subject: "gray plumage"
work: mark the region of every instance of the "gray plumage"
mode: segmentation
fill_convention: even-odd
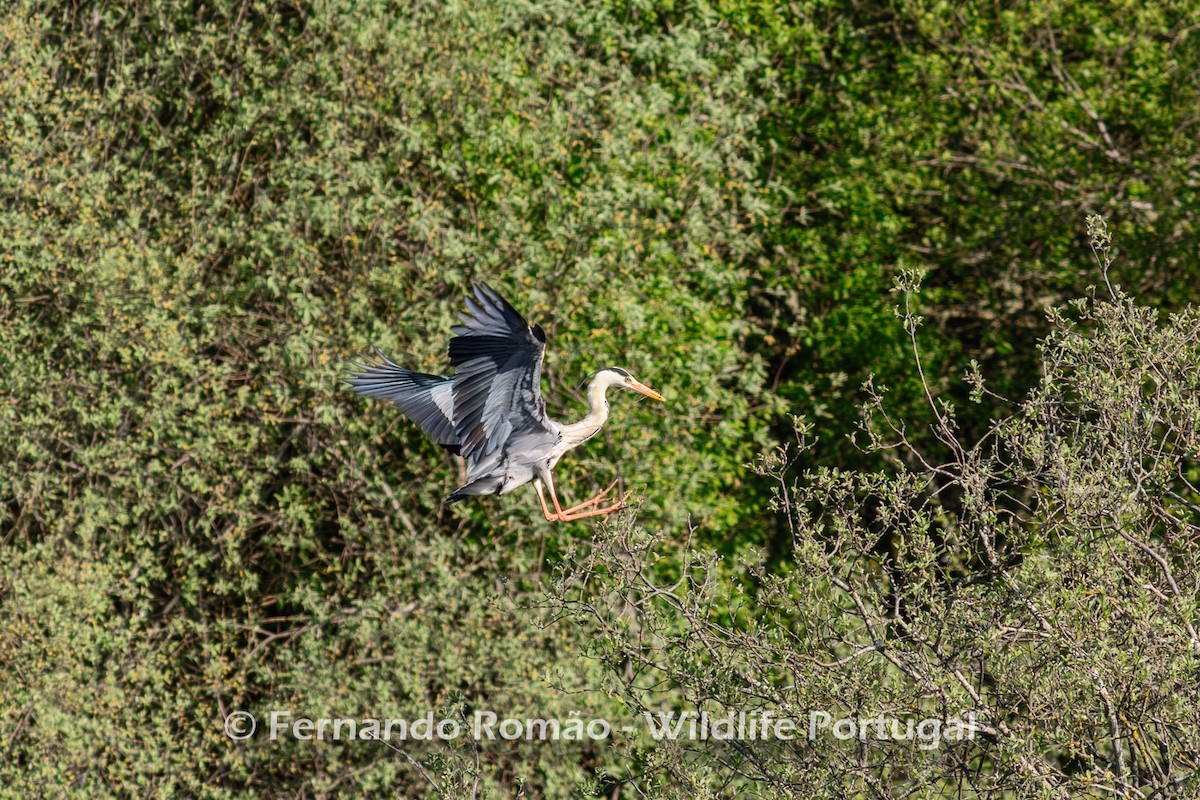
[[[546,415],[539,387],[545,339],[540,327],[531,327],[500,295],[484,283],[476,283],[473,297],[467,297],[467,312],[460,312],[461,324],[454,326],[449,349],[451,366],[457,370],[452,377],[422,374],[401,367],[376,350],[380,364],[358,364],[348,380],[354,390],[364,396],[391,400],[432,439],[468,462],[468,482],[448,497],[452,502],[470,495],[506,493],[534,478],[532,466],[522,454],[547,454],[562,436]]]
[[[589,413],[582,421],[564,426],[548,418],[539,386],[546,338],[540,326],[531,326],[511,305],[485,283],[475,283],[449,346],[450,362],[456,373],[452,376],[429,375],[404,369],[376,350],[376,362],[355,363],[347,379],[352,389],[363,396],[390,400],[436,442],[467,461],[467,482],[448,497],[450,503],[471,495],[504,494],[533,481],[547,519],[568,520],[609,513],[623,506],[622,502],[603,509],[595,507],[608,490],[588,501],[565,511],[560,507],[550,473],[565,452],[593,436],[608,418],[606,388],[619,385],[662,401],[662,396],[637,381],[626,371],[615,367],[595,374],[588,390]],[[556,511],[551,515],[542,490],[548,489]]]

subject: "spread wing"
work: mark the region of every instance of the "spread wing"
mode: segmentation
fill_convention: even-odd
[[[373,363],[352,362],[352,370],[346,378],[353,389],[362,396],[391,400],[431,438],[451,451],[457,452],[458,444],[454,431],[453,402],[453,378],[413,372],[397,365],[376,349],[377,360]]]
[[[454,439],[460,446],[459,453],[473,466],[502,450],[510,442],[523,448],[554,445],[559,433],[546,416],[545,404],[540,392],[540,376],[546,338],[540,326],[532,326],[506,301],[485,283],[475,283],[473,296],[466,298],[467,312],[460,314],[461,324],[454,327],[449,349],[450,360],[456,371],[453,380]]]

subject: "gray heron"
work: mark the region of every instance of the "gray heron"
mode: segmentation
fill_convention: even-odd
[[[353,363],[347,380],[357,394],[392,401],[436,443],[467,461],[467,482],[447,497],[448,503],[479,495],[503,495],[532,482],[547,521],[568,521],[607,515],[625,508],[625,496],[600,506],[618,480],[592,498],[563,510],[553,484],[552,471],[564,454],[596,435],[609,417],[608,388],[628,389],[661,402],[665,398],[621,368],[609,367],[592,374],[587,393],[588,413],[578,422],[563,424],[548,418],[539,386],[546,339],[541,326],[531,326],[509,303],[485,283],[476,282],[466,300],[467,312],[460,312],[461,324],[454,326],[448,352],[454,376],[431,375],[411,371],[392,362],[376,348],[377,360]],[[554,511],[546,504],[548,492]]]

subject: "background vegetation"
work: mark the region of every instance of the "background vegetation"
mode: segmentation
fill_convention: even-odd
[[[471,2],[16,2],[0,13],[0,796],[29,796],[703,796],[1192,797],[1198,792],[1198,324],[1197,320],[1200,61],[1195,4],[1176,2],[951,6],[921,2]],[[546,525],[529,494],[445,507],[460,468],[388,408],[352,397],[338,381],[346,360],[373,345],[427,372],[442,368],[449,327],[471,278],[493,282],[551,337],[544,390],[553,415],[579,415],[578,381],[600,365],[623,365],[668,396],[666,407],[618,398],[611,427],[562,465],[560,484],[581,497],[620,473],[637,489],[638,509],[605,525]],[[500,715],[628,720],[645,709],[951,717],[975,710],[987,727],[973,740],[926,751],[907,743],[824,740],[765,749],[621,737],[598,743],[439,744],[230,740],[221,727],[232,710],[357,717]]]

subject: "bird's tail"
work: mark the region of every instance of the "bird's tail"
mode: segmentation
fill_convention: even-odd
[[[454,395],[453,378],[414,372],[401,367],[376,350],[376,359],[371,361],[353,362],[345,380],[355,392],[366,397],[391,400],[435,441],[454,452],[460,444],[454,432]]]
[[[458,488],[445,498],[447,503],[454,503],[472,496],[489,495],[498,495],[504,484],[503,476],[485,476]]]

